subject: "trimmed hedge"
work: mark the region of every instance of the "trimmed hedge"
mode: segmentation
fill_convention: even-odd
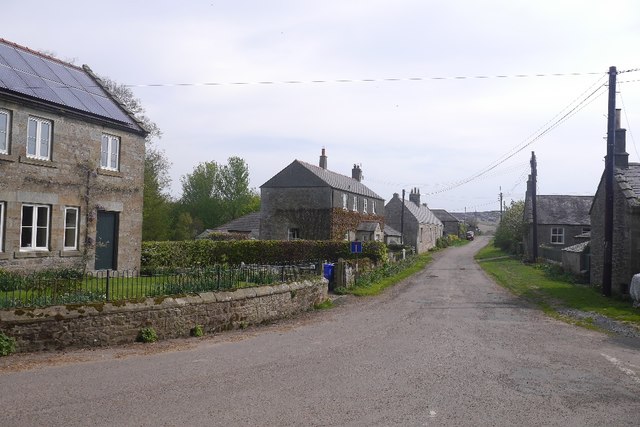
[[[317,260],[336,261],[340,258],[347,259],[355,258],[355,255],[350,253],[350,242],[342,241],[318,241],[304,240],[282,241],[253,240],[231,241],[214,241],[206,239],[199,240],[151,242],[143,242],[142,246],[141,265],[142,270],[170,269],[212,266],[218,264],[226,264],[237,265],[243,262],[249,264],[273,264]],[[387,250],[385,244],[381,242],[363,242],[363,253],[357,256],[364,258],[368,258],[375,262],[387,260]]]

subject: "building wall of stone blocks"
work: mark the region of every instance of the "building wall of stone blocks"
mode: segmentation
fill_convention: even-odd
[[[620,191],[618,185],[614,184],[614,217],[612,249],[613,253],[612,262],[612,293],[617,294],[626,294],[633,275],[640,272],[640,212],[630,209]],[[605,207],[604,178],[600,183],[591,212],[591,247],[590,280],[592,285],[601,286],[603,282],[603,271],[605,250],[604,245],[605,238],[604,227]]]
[[[328,283],[326,279],[319,277],[313,280],[280,285],[240,289],[230,292],[214,292],[182,297],[149,298],[141,302],[121,304],[103,303],[0,311],[0,332],[16,339],[18,352],[27,352],[71,348],[85,348],[125,344],[134,342],[141,328],[153,327],[160,339],[188,337],[192,328],[199,324],[207,334],[254,325],[289,317],[310,309],[327,299]]]
[[[119,270],[139,269],[142,222],[142,210],[144,171],[144,138],[127,130],[117,128],[97,119],[91,121],[59,111],[37,109],[27,105],[0,99],[0,108],[10,111],[11,126],[9,154],[0,154],[0,201],[5,207],[5,224],[0,255],[0,267],[9,270],[28,271],[61,267],[86,268],[93,271],[95,258],[96,217],[99,210],[115,212],[119,216],[117,266]],[[47,205],[50,209],[48,251],[28,251],[20,248],[20,233],[23,204]],[[51,161],[34,160],[26,157],[27,125],[30,115],[52,121]],[[101,137],[103,132],[120,138],[119,171],[108,171],[100,168]],[[64,207],[74,207],[79,209],[78,250],[63,250]]]

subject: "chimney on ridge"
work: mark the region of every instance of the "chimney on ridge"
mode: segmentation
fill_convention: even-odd
[[[319,164],[319,167],[323,169],[327,169],[327,157],[325,154],[325,148],[322,148]]]
[[[621,110],[616,108],[615,125],[615,134],[614,157],[614,164],[616,168],[624,169],[628,169],[628,165],[629,163],[628,159],[629,155],[626,151],[626,129],[621,129]]]
[[[420,192],[418,188],[417,187],[412,189],[409,196],[409,200],[419,207],[420,205]]]
[[[362,171],[359,165],[354,164],[352,171],[352,178],[358,181],[359,182],[361,182],[363,178]]]

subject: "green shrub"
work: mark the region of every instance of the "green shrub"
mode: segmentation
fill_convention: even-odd
[[[158,337],[156,332],[154,328],[150,327],[145,327],[140,330],[137,337],[136,341],[146,343],[152,343],[157,341]]]
[[[16,351],[16,344],[15,339],[4,334],[0,332],[0,356],[6,356]]]
[[[203,326],[201,325],[195,325],[190,331],[190,335],[194,337],[202,337],[204,334]]]
[[[317,241],[305,240],[283,241],[247,240],[233,241],[216,241],[205,239],[200,240],[156,242],[142,242],[141,268],[145,272],[157,271],[159,269],[177,269],[207,267],[222,264],[238,265],[243,262],[249,264],[273,264],[314,260],[322,260],[335,261],[340,258],[347,259],[352,259],[357,256],[350,253],[350,242],[344,241]],[[358,258],[368,258],[375,262],[387,260],[387,249],[383,242],[368,241],[363,243],[363,254],[358,254]]]

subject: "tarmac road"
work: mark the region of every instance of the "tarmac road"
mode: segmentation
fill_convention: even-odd
[[[438,252],[431,266],[376,298],[341,297],[333,309],[316,312],[272,325],[208,337],[104,350],[0,357],[0,424],[4,426],[256,426],[321,425],[334,426],[484,426],[489,425],[638,426],[640,422],[640,340],[618,338],[552,320],[494,284],[472,260],[473,253],[487,242],[483,236],[468,245]]]

